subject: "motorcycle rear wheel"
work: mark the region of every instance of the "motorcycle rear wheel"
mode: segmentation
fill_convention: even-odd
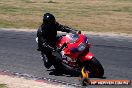
[[[94,57],[89,61],[86,61],[84,64],[85,68],[89,73],[89,77],[99,78],[103,77],[104,73],[104,70],[102,66],[98,60]]]

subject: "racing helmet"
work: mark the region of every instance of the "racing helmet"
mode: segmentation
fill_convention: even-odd
[[[43,16],[43,23],[47,25],[54,24],[55,24],[56,20],[53,14],[49,13],[45,13]]]

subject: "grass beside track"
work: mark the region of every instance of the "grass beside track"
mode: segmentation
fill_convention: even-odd
[[[112,32],[127,33],[132,34],[132,0],[0,0],[0,27],[7,28],[11,27],[12,28],[38,28],[42,21],[42,17],[43,13],[50,12],[54,14],[59,22],[65,25],[67,25],[80,30],[98,32]]]
[[[7,88],[5,84],[0,84],[0,88]]]

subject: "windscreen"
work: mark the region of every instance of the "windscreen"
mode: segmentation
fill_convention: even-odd
[[[74,43],[79,37],[79,35],[77,34],[69,34],[66,36],[70,38],[70,43]]]

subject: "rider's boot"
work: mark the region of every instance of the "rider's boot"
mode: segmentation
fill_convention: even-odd
[[[45,54],[44,56],[43,54],[42,59],[44,63],[44,65],[48,70],[52,65],[52,63],[50,59],[52,58],[48,58]]]

